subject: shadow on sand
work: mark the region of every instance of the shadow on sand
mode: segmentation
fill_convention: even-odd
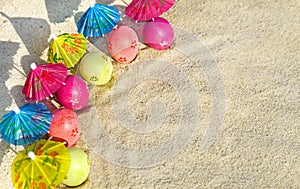
[[[1,72],[0,79],[0,89],[1,87],[0,93],[1,103],[0,107],[0,111],[1,115],[2,115],[8,111],[5,111],[6,108],[11,105],[12,101],[12,97],[10,92],[5,83],[10,77],[10,71],[13,69],[14,65],[14,56],[19,48],[19,43],[11,42],[0,41],[0,74]],[[0,164],[2,163],[4,155],[6,154],[10,147],[11,146],[4,141],[0,140]]]

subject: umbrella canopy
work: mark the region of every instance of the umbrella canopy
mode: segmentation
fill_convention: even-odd
[[[129,17],[134,20],[139,21],[146,21],[159,16],[164,12],[156,5],[158,5],[155,0],[133,0],[125,9],[125,15]]]
[[[21,108],[15,107],[13,110],[2,116],[2,120],[0,123],[0,134],[2,135],[2,139],[7,142],[11,144],[18,145],[26,145],[30,144],[39,139],[46,134],[49,130],[52,119],[52,116],[49,111],[44,104],[40,103],[34,104],[36,103],[26,103],[26,104],[20,107]]]
[[[159,3],[160,5],[159,6],[162,11],[165,12],[167,12],[170,8],[171,10],[171,8],[174,4],[176,0],[156,0],[158,4]]]
[[[84,14],[80,19],[77,24],[78,29],[78,33],[82,33],[85,37],[95,37],[102,36],[110,31],[117,26],[117,24],[120,20],[120,14],[118,10],[115,7],[101,4],[96,4],[92,1],[90,7]]]
[[[125,9],[125,14],[132,19],[138,21],[147,21],[151,19],[159,16],[164,12],[168,11],[173,5],[175,1],[176,0],[133,0]]]
[[[86,45],[87,41],[82,34],[71,34],[65,33],[58,36],[52,34],[53,39],[50,45],[48,52],[48,58],[47,62],[50,63],[57,63],[62,62],[68,68],[74,67],[79,61],[86,51]]]
[[[33,101],[39,101],[45,99],[45,98],[50,96],[56,92],[62,85],[65,85],[64,80],[66,79],[68,72],[67,68],[61,63],[57,64],[45,64],[36,66],[36,64],[32,62],[31,66],[31,70],[27,78],[24,86],[22,92],[26,96],[26,100]]]
[[[54,188],[62,182],[66,175],[70,167],[71,159],[70,153],[63,143],[46,140],[40,140],[30,145],[27,149],[26,149],[18,153],[18,154],[14,159],[11,168],[12,179],[13,185],[16,189],[50,189]]]

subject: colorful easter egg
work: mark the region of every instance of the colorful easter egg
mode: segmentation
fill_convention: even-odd
[[[107,83],[111,80],[113,71],[113,67],[111,61],[105,54],[98,52],[90,52],[84,56],[80,63],[80,73],[83,78],[88,82],[92,84],[99,85],[103,85]]]
[[[67,142],[67,146],[69,147],[75,145],[78,140],[80,136],[81,129],[79,120],[77,114],[73,111],[69,109],[65,108],[62,108],[52,111],[53,117],[50,127],[48,136],[50,136],[54,141],[61,142]]]
[[[56,93],[57,100],[58,100],[60,104],[67,108],[74,110],[80,110],[84,108],[85,108],[88,103],[89,95],[89,91],[86,83],[81,77],[74,75],[69,75],[65,81],[65,85],[60,88]]]
[[[169,22],[166,19],[158,17],[153,20],[151,20],[146,23],[143,28],[142,34],[144,42],[149,46],[157,50],[162,50],[166,49],[170,47],[174,39],[174,32],[172,27]]]
[[[87,179],[89,175],[90,171],[90,162],[88,157],[86,153],[82,150],[78,148],[72,147],[73,148],[69,148],[69,150],[71,157],[71,163],[70,168],[65,178],[62,183],[68,186],[74,187],[83,184]]]
[[[121,63],[125,63],[123,64],[129,63],[134,60],[137,55],[138,51],[138,37],[135,31],[131,28],[127,26],[121,26],[116,29],[110,32],[107,39],[107,42],[110,55],[118,62]]]

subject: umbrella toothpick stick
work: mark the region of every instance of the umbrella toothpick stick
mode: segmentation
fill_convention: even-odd
[[[65,141],[61,143],[65,144],[63,145],[66,145],[68,143]],[[49,140],[50,140],[54,137],[52,136],[50,136],[48,139]]]
[[[36,63],[31,63],[31,69],[34,70],[38,67],[37,66]]]
[[[13,68],[16,70],[25,77],[27,76],[25,73],[15,66],[13,64]]]
[[[31,152],[27,152],[29,153],[27,154],[30,159],[33,160],[34,160],[36,156],[35,156],[34,152],[30,151]]]
[[[95,3],[94,0],[90,0],[90,7],[94,7]]]
[[[51,37],[53,40],[57,40],[57,36],[53,33],[52,32]]]
[[[10,151],[11,149],[15,154],[19,154],[18,153],[16,150],[9,146]]]
[[[15,106],[13,109],[13,111],[17,114],[21,113],[20,112],[20,110],[18,106]]]
[[[127,7],[128,5],[128,3],[123,0],[122,1]]]
[[[54,99],[50,99],[50,101],[58,110],[60,107],[59,103],[55,100]]]
[[[7,147],[10,149],[11,149],[11,151],[15,152],[17,154],[19,153],[10,146]],[[2,140],[2,139],[0,139],[0,143]],[[1,138],[1,134],[0,133],[0,138]]]

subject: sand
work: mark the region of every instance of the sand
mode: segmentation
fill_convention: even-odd
[[[114,63],[114,78],[107,87],[90,86],[90,100],[89,107],[82,111],[78,112],[83,128],[81,139],[76,145],[88,153],[90,159],[91,169],[89,180],[79,188],[300,188],[300,145],[299,116],[300,6],[299,1],[257,1],[242,1],[178,0],[172,10],[162,15],[173,25],[175,32],[175,40],[171,49],[159,52],[152,49],[140,50],[139,55],[133,64],[125,66]],[[0,111],[2,115],[16,104],[21,105],[24,101],[24,96],[20,92],[31,62],[44,63],[51,33],[76,32],[76,21],[89,5],[89,1],[58,1],[18,0],[18,1],[0,1],[0,30],[1,96]],[[15,154],[4,141],[1,141],[0,162],[0,188],[12,188],[10,173],[10,167]],[[95,52],[98,48],[107,54],[104,39],[92,39],[88,50]],[[103,0],[98,2],[115,5],[123,12],[124,2]],[[125,18],[123,24],[139,29],[141,24],[136,24]],[[145,47],[140,43],[140,49]]]

